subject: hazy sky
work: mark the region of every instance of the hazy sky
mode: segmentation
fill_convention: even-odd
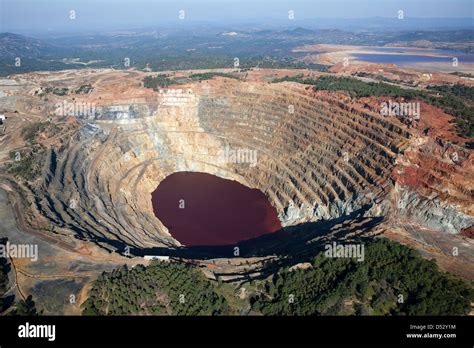
[[[225,23],[229,21],[257,21],[287,19],[289,10],[294,10],[295,21],[314,18],[345,18],[396,17],[398,10],[403,10],[406,17],[445,18],[473,17],[473,0],[0,0],[0,31],[31,30],[45,31],[50,30],[78,30],[98,28],[124,28],[177,23],[180,9],[185,11],[185,21],[208,21]],[[69,19],[71,9],[75,11],[76,20]]]

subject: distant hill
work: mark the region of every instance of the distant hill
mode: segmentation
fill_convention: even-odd
[[[297,35],[297,34],[302,35],[308,35],[316,33],[312,30],[306,29],[307,28],[298,27],[297,28],[290,30],[286,31],[289,33]]]
[[[109,67],[120,69],[129,67],[123,64],[125,58],[130,58],[130,67],[141,69],[148,67],[155,71],[222,68],[233,67],[234,58],[238,57],[242,68],[260,67],[273,68],[308,68],[320,69],[320,66],[309,66],[299,60],[301,53],[293,52],[293,48],[308,44],[334,44],[376,46],[390,45],[414,47],[421,42],[424,47],[470,52],[474,49],[470,41],[474,30],[426,31],[410,31],[405,28],[389,31],[372,30],[358,32],[302,25],[299,22],[297,26],[289,25],[273,29],[260,26],[219,28],[204,28],[198,27],[194,30],[183,28],[179,30],[143,29],[94,33],[81,33],[43,36],[39,39],[12,33],[0,33],[0,76],[36,71],[52,71],[64,69],[100,68]],[[21,66],[15,66],[15,57],[21,58]]]
[[[4,58],[19,57],[25,57],[30,58],[44,56],[55,47],[43,41],[36,39],[16,34],[10,33],[0,33],[0,57]]]

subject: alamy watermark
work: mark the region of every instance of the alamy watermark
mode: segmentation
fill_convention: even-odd
[[[56,327],[55,325],[47,325],[31,324],[27,321],[24,325],[19,325],[18,330],[18,338],[46,338],[50,341],[55,341],[55,337]]]
[[[257,164],[257,150],[245,148],[231,148],[227,146],[224,150],[219,150],[218,155],[218,163],[222,164],[226,163],[227,164],[231,163],[234,164],[249,164],[250,167],[255,167]]]
[[[80,101],[70,102],[64,100],[63,102],[55,104],[55,113],[60,116],[82,117],[91,118],[95,117],[96,113],[96,107],[94,103],[86,102],[78,102]]]
[[[332,242],[334,243],[325,245],[325,256],[331,258],[355,258],[358,262],[363,262],[365,257],[364,246],[363,244],[337,244],[336,242]]]
[[[4,245],[0,243],[0,258],[24,258],[29,259],[32,261],[38,261],[38,244],[13,244],[7,241]]]
[[[389,100],[388,102],[384,102],[380,104],[380,114],[383,116],[395,116],[401,118],[405,118],[415,120],[419,120],[420,116],[420,102],[396,102]]]

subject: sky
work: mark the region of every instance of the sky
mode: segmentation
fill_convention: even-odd
[[[360,18],[379,17],[396,18],[399,10],[403,10],[406,18],[473,18],[473,0],[0,0],[0,32],[29,30],[33,31],[62,30],[86,30],[94,28],[110,28],[114,29],[166,25],[204,21],[224,24],[233,22],[281,20],[288,20],[289,11],[293,11],[295,21],[319,18]],[[71,11],[75,11],[75,20],[70,19]],[[179,19],[180,14],[184,15],[184,21]]]

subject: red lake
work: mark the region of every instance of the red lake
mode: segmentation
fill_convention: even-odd
[[[261,191],[249,188],[235,181],[223,179],[210,174],[194,172],[178,172],[170,175],[163,180],[152,194],[152,202],[155,215],[169,230],[172,236],[182,244],[187,246],[224,245],[236,244],[241,241],[255,238],[282,229],[275,209]]]

